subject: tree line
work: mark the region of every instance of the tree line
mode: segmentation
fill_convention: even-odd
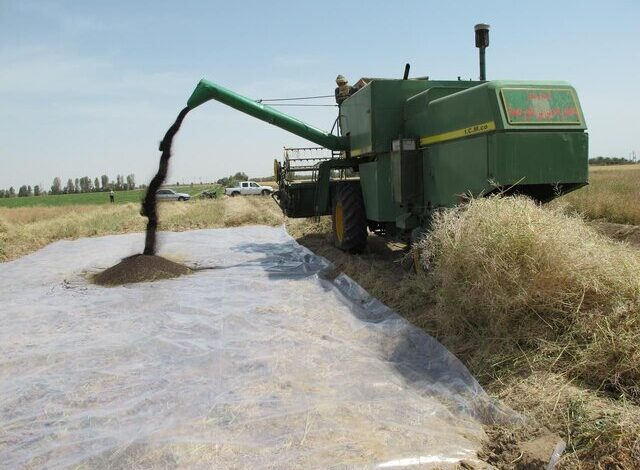
[[[131,190],[136,189],[135,174],[130,174],[125,177],[124,175],[117,175],[115,181],[110,180],[108,175],[102,175],[92,180],[89,176],[74,179],[69,178],[64,186],[60,177],[55,177],[49,190],[38,185],[31,187],[31,185],[22,185],[16,193],[15,189],[12,185],[9,189],[0,189],[0,198],[39,196],[49,194],[70,194],[106,191],[115,190],[113,191]]]
[[[235,186],[240,182],[250,180],[247,174],[243,172],[238,172],[233,175],[228,176],[230,177],[225,177],[217,180],[216,183],[221,185],[226,188],[227,187],[231,187]]]
[[[611,165],[628,164],[632,164],[636,163],[636,159],[629,159],[622,157],[607,157],[597,156],[599,157],[589,159],[589,165]]]

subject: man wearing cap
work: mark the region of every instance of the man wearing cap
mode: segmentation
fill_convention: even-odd
[[[343,75],[338,75],[336,79],[336,83],[338,86],[335,90],[335,95],[336,103],[339,105],[350,96],[356,92],[357,88],[349,86],[348,82]]]

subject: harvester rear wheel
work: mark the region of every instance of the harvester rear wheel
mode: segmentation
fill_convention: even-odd
[[[357,183],[345,183],[337,186],[333,200],[333,206],[332,215],[334,242],[335,246],[344,251],[351,253],[361,253],[365,249],[367,242],[367,222],[365,208],[360,185]]]

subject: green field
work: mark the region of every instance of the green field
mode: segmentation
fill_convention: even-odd
[[[68,194],[37,196],[5,198],[0,198],[0,207],[20,207],[43,206],[82,205],[109,204],[109,192],[94,192],[92,193]],[[212,184],[204,184],[202,185],[182,185],[178,186],[172,185],[166,187],[195,197],[203,191],[215,189],[219,196],[222,192],[220,185]],[[144,196],[146,190],[141,189],[126,191],[115,191],[115,202],[119,204],[140,202]]]

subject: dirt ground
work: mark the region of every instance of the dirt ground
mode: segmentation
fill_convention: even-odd
[[[497,426],[486,428],[488,439],[478,456],[488,463],[500,469],[513,469],[524,470],[545,469],[549,463],[556,464],[564,447],[561,437],[544,429],[533,429],[524,427],[516,432]]]
[[[614,223],[608,222],[605,220],[592,221],[591,225],[602,234],[606,235],[615,240],[626,242],[640,248],[640,226]]]

